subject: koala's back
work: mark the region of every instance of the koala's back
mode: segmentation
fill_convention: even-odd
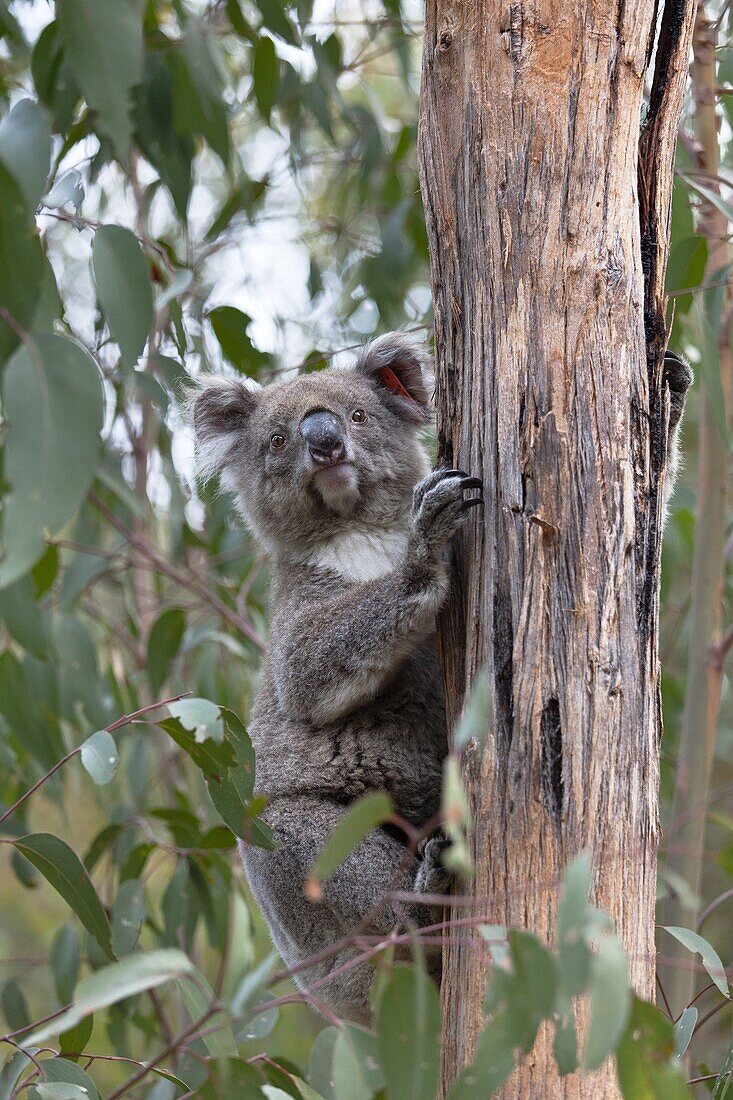
[[[280,704],[271,663],[266,660],[259,691],[250,720],[250,730],[256,754],[257,790],[271,798],[286,795],[312,795],[345,805],[371,790],[387,790],[398,812],[419,827],[439,810],[442,762],[447,751],[442,682],[433,639],[429,639],[404,658],[395,669],[393,678],[373,700],[331,723],[319,725],[289,715]]]

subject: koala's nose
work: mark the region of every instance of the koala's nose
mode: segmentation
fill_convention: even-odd
[[[300,424],[300,433],[307,445],[310,453],[315,462],[324,465],[333,464],[341,459],[345,452],[344,440],[341,425],[337,417],[327,411],[316,411],[307,415]]]

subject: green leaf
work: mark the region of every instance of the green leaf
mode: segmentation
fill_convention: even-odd
[[[581,853],[569,866],[565,873],[558,914],[559,977],[562,994],[566,1001],[583,992],[587,986],[590,970],[591,957],[590,942],[597,933],[609,927],[608,919],[588,904],[591,878],[590,861],[587,853]]]
[[[723,199],[716,189],[702,183],[694,177],[688,175],[682,172],[680,175],[684,182],[718,210],[726,219],[729,224],[733,225],[733,205]]]
[[[160,689],[167,678],[170,666],[177,653],[185,631],[185,615],[180,608],[170,608],[162,612],[153,625],[148,638],[147,655],[147,668],[151,691],[154,698],[158,696]]]
[[[91,1037],[94,1026],[93,1016],[88,1016],[78,1024],[60,1035],[59,1040],[60,1052],[67,1057],[76,1056],[83,1052]]]
[[[0,1100],[12,1100],[17,1095],[16,1088],[23,1074],[29,1067],[33,1069],[33,1062],[30,1055],[36,1055],[36,1050],[28,1047],[27,1042],[24,1047],[28,1050],[28,1054],[20,1051],[14,1054],[8,1060],[0,1073]]]
[[[370,1032],[353,1024],[345,1024],[338,1031],[333,1050],[332,1070],[334,1086],[334,1096],[338,1098],[350,1095],[356,1100],[369,1100],[386,1085],[380,1064],[380,1052],[379,1039]]]
[[[733,1083],[733,1044],[731,1044],[724,1059],[715,1082],[713,1093],[714,1100],[724,1100],[730,1094]]]
[[[31,683],[25,667],[10,651],[0,654],[0,711],[16,741],[46,769],[52,767],[64,753],[59,731],[55,726],[44,720],[38,703],[31,689]]]
[[[135,122],[136,128],[135,138],[143,153],[160,175],[163,182],[170,192],[177,212],[182,220],[186,218],[192,183],[191,175],[192,161],[195,150],[194,142],[189,133],[178,131],[174,124],[174,98],[172,77],[165,57],[149,52],[146,57],[144,84],[137,89],[136,96]]]
[[[144,953],[136,953],[119,962],[103,967],[78,983],[72,1008],[42,1027],[26,1040],[27,1044],[36,1045],[61,1032],[65,1032],[90,1014],[115,1004],[130,997],[192,972],[194,966],[183,953],[174,949],[161,949]]]
[[[453,737],[453,745],[455,749],[460,751],[468,745],[470,741],[474,741],[482,751],[485,744],[488,730],[490,724],[489,717],[490,703],[486,675],[480,672],[475,678],[471,688],[470,695],[455,729]]]
[[[583,1067],[587,1070],[597,1069],[614,1052],[623,1034],[631,1011],[632,993],[629,983],[628,965],[625,952],[619,940],[613,933],[601,939],[591,958],[588,988],[590,1000],[590,1016],[583,1057]]]
[[[214,806],[227,826],[231,829],[234,834],[242,839],[247,839],[249,817],[248,812],[237,791],[234,782],[230,778],[222,776],[206,776],[205,780],[208,792]]]
[[[0,158],[23,192],[30,212],[34,213],[45,190],[50,170],[51,158],[51,137],[47,112],[37,103],[29,99],[22,99],[16,102],[0,124]]]
[[[192,1023],[201,1018],[217,998],[203,974],[194,967],[188,977],[178,980],[177,984]],[[208,1032],[203,1038],[203,1042],[211,1057],[215,1058],[237,1056],[237,1049],[229,1022],[225,1014],[221,1012],[214,1016],[208,1026],[218,1025],[217,1030]]]
[[[137,239],[131,231],[119,225],[105,225],[96,231],[92,249],[92,261],[95,283],[100,307],[108,323],[113,339],[119,344],[123,366],[129,369],[134,367],[146,344],[154,318],[152,289],[148,267]]]
[[[257,350],[247,335],[247,330],[251,322],[251,318],[234,307],[222,306],[211,310],[207,315],[225,357],[236,370],[255,378],[260,367],[269,360],[269,356]]]
[[[65,925],[59,931],[54,940],[51,951],[51,965],[56,993],[62,1006],[72,1001],[78,977],[80,961],[79,956],[79,938],[76,928],[72,925]]]
[[[253,793],[255,774],[255,755],[247,729],[234,712],[226,708],[221,708],[221,713],[226,729],[228,739],[234,747],[236,758],[236,765],[232,777],[236,789],[242,802],[246,803],[251,797]]]
[[[730,998],[730,994],[724,966],[719,956],[709,942],[695,932],[681,927],[673,926],[664,926],[662,927],[691,952],[700,954],[703,966],[712,980],[720,991],[725,997]]]
[[[224,725],[220,709],[217,705],[208,700],[200,698],[184,698],[168,704],[168,708],[171,714],[180,721],[184,728],[194,733],[195,739],[199,744],[209,740],[220,744],[224,738]]]
[[[448,1094],[448,1100],[486,1100],[509,1076],[514,1069],[515,1061],[514,1049],[515,1044],[511,1026],[505,1011],[500,1010],[480,1034],[477,1041],[473,1062],[465,1068]]]
[[[230,156],[230,133],[226,107],[222,95],[222,84],[213,37],[202,30],[202,25],[189,19],[182,41],[181,50],[171,55],[169,59],[173,80],[174,125],[179,132],[202,136],[227,167]]]
[[[726,291],[726,284],[731,268],[729,264],[713,272],[711,280],[715,285],[694,301],[692,314],[701,347],[700,373],[720,436],[729,450],[731,445],[730,429],[726,416],[727,406],[723,390],[719,349],[723,309]]]
[[[571,1003],[559,996],[556,1006],[555,1032],[553,1051],[560,1077],[574,1072],[578,1067],[578,1054],[577,1031]]]
[[[445,866],[468,881],[474,874],[473,862],[468,844],[468,831],[470,827],[470,811],[462,777],[459,759],[455,754],[450,754],[444,759],[441,799],[441,816],[444,823],[444,828],[451,842],[450,846],[444,851],[442,858]]]
[[[31,1018],[25,997],[16,979],[10,979],[3,987],[0,999],[7,1024],[10,1031],[19,1030],[31,1022]]]
[[[69,846],[58,837],[47,833],[38,833],[25,836],[13,841],[14,845],[38,870],[66,901],[106,955],[112,957],[111,933],[108,919],[84,866]]]
[[[270,38],[263,36],[258,39],[254,52],[252,72],[255,97],[260,114],[269,123],[272,110],[277,101],[280,79],[280,67],[274,44]]]
[[[56,180],[48,194],[43,196],[43,205],[48,208],[58,209],[70,204],[74,209],[75,213],[79,214],[84,197],[84,189],[81,175],[77,170],[73,169],[64,174]]]
[[[616,1053],[616,1065],[619,1084],[624,1100],[689,1100],[690,1094],[681,1071],[680,1061],[674,1054],[674,1042],[672,1024],[653,1006],[635,998],[626,1030]]]
[[[186,751],[200,769],[209,777],[220,777],[226,774],[229,768],[235,764],[236,759],[232,744],[227,740],[218,743],[210,739],[201,743],[197,742],[192,734],[187,731],[179,720],[175,718],[159,720],[156,724],[166,731],[177,744]]]
[[[22,190],[5,166],[0,163],[0,364],[17,347],[20,338],[19,329],[29,330],[33,320],[41,288],[44,266],[44,255],[33,217],[29,214]],[[9,317],[2,316],[5,311]]]
[[[449,1094],[450,1100],[482,1100],[500,1086],[513,1070],[515,1062],[515,1051],[518,1047],[526,1054],[532,1049],[540,1023],[554,1014],[558,986],[557,963],[553,956],[532,933],[513,930],[508,933],[509,949],[508,967],[493,966],[484,1007],[489,1019],[478,1039],[473,1062],[463,1072]]]
[[[300,44],[298,36],[294,26],[288,17],[280,0],[258,0],[258,5],[262,18],[262,24],[274,34],[290,44],[296,46]]]
[[[698,1011],[697,1007],[691,1005],[684,1010],[674,1025],[675,1052],[678,1058],[683,1058],[689,1046],[698,1018]]]
[[[394,969],[380,1001],[377,1028],[381,1064],[384,1075],[387,1096],[392,1100],[424,1100],[435,1095],[438,1086],[440,1071],[440,1008],[437,990],[422,968],[397,965]]]
[[[75,1084],[58,1082],[59,1083],[46,1083],[35,1086],[31,1089],[29,1095],[32,1100],[89,1100],[87,1089]]]
[[[81,759],[84,767],[95,782],[100,785],[106,785],[115,777],[119,761],[119,756],[114,738],[105,730],[100,730],[89,737],[83,744],[81,748]]]
[[[246,1018],[250,1007],[263,986],[269,981],[276,968],[278,960],[277,954],[273,950],[261,962],[244,976],[237,987],[231,999],[230,1007],[232,1018]]]
[[[52,1058],[44,1060],[42,1064],[45,1082],[72,1085],[76,1086],[87,1100],[99,1100],[99,1094],[93,1081],[86,1072],[73,1062],[65,1058]],[[80,1051],[84,1047],[80,1047],[76,1049]]]
[[[10,487],[4,506],[2,537],[3,556],[0,560],[0,588],[18,579],[40,559],[44,551],[44,531],[54,535],[74,515],[92,480],[100,456],[100,434],[103,418],[103,396],[99,372],[92,358],[76,344],[62,336],[42,336],[16,352],[6,366],[1,390],[7,427],[4,475]]]
[[[128,878],[120,884],[112,909],[112,939],[115,955],[120,958],[131,954],[137,945],[141,928],[147,913],[142,882],[138,879]]]
[[[112,142],[118,156],[125,162],[131,150],[132,126],[132,89],[142,81],[144,53],[142,30],[142,5],[135,0],[57,0],[56,15],[67,58],[76,81],[98,121],[99,128]]]
[[[320,884],[323,879],[328,878],[339,865],[370,832],[390,817],[393,811],[391,800],[387,794],[382,792],[376,792],[360,799],[352,805],[324,845],[306,880],[306,891],[309,897],[316,899],[322,894]]]
[[[25,576],[12,585],[0,590],[0,616],[12,637],[22,646],[41,660],[47,656],[47,642],[44,619],[35,601],[35,585],[31,576]]]

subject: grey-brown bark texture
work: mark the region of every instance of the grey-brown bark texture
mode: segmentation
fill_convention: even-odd
[[[523,926],[552,941],[559,882],[566,863],[584,847],[593,852],[596,902],[611,913],[628,951],[637,991],[653,996],[658,753],[661,726],[657,645],[657,598],[667,404],[660,379],[665,339],[663,291],[674,143],[686,73],[692,11],[685,0],[665,10],[648,122],[639,146],[644,81],[656,17],[654,1],[564,0],[510,4],[489,0],[427,0],[420,141],[422,184],[431,253],[435,310],[440,459],[484,478],[485,510],[472,520],[458,549],[457,587],[440,627],[450,722],[454,722],[475,672],[487,669],[493,717],[483,758],[469,752],[464,769],[475,823],[476,896],[488,899],[483,910],[489,923]],[[444,964],[444,1081],[449,1082],[471,1053],[481,1019],[487,960],[475,946],[449,946]],[[546,1033],[502,1094],[508,1097],[615,1096],[611,1068],[590,1079],[557,1079]]]

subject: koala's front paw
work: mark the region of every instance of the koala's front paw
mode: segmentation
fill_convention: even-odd
[[[459,527],[468,509],[483,504],[482,496],[467,498],[463,495],[467,489],[482,489],[482,481],[458,470],[440,468],[432,473],[417,485],[414,491],[412,513],[414,526],[430,544],[440,549],[444,546]]]
[[[669,425],[670,431],[676,427],[680,420],[684,409],[686,394],[693,381],[693,374],[687,363],[674,353],[667,351],[664,356],[663,381],[669,386],[670,396],[670,410]]]
[[[421,859],[416,875],[414,888],[416,893],[428,893],[443,894],[448,893],[454,878],[453,874],[443,865],[442,858],[444,851],[451,846],[451,840],[441,832],[436,832],[420,844],[417,852]]]

